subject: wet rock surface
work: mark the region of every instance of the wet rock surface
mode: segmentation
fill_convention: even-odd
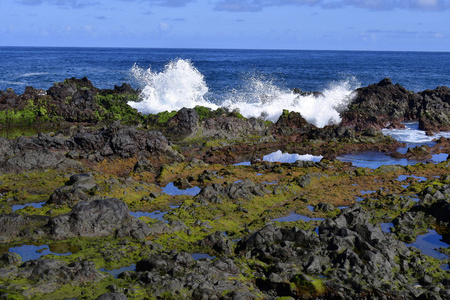
[[[129,107],[126,102],[139,100],[139,92],[126,84],[107,90],[98,89],[86,78],[70,78],[44,91],[29,87],[19,96],[12,90],[0,91],[0,111],[8,111],[8,124],[1,122],[0,154],[0,297],[8,299],[338,299],[449,299],[450,279],[448,271],[450,232],[450,193],[449,160],[434,164],[425,162],[433,155],[450,151],[449,139],[440,138],[434,146],[410,147],[404,155],[395,152],[401,144],[380,132],[385,127],[402,128],[402,121],[418,121],[421,129],[431,132],[448,129],[450,89],[442,87],[417,93],[409,91],[387,79],[355,91],[355,98],[342,113],[342,123],[319,128],[307,123],[300,113],[285,111],[276,123],[242,116],[236,111],[198,107],[144,116]],[[405,166],[383,166],[377,169],[359,168],[334,159],[338,155],[371,150],[425,163]],[[262,157],[277,150],[290,153],[323,155],[321,162],[299,160],[293,163],[264,162]],[[442,239],[434,251],[440,258],[428,256],[410,245],[431,229]],[[35,250],[31,259],[22,250],[28,247]],[[23,126],[30,126],[40,132],[26,133]],[[185,192],[193,187],[201,192],[194,195]],[[301,96],[321,96],[297,90]],[[14,130],[19,130],[21,136],[14,136]]]
[[[416,93],[407,90],[399,84],[394,85],[388,77],[377,83],[356,90],[356,96],[350,105],[349,110],[343,113],[343,119],[342,124],[355,126],[361,130],[368,127],[383,128],[392,123],[397,124],[398,122],[412,120],[419,120],[419,128],[428,131],[447,131],[449,127],[448,112],[450,108],[449,99],[449,89],[446,87],[438,87],[433,90],[427,90],[422,92]]]

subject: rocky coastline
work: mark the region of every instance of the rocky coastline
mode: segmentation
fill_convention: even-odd
[[[450,88],[444,87],[414,93],[386,78],[377,83],[356,90],[354,100],[341,111],[342,123],[318,128],[305,120],[300,113],[285,111],[276,123],[254,118],[247,119],[238,112],[222,108],[215,110],[200,106],[152,115],[143,115],[128,105],[128,101],[139,101],[139,91],[126,84],[109,89],[98,89],[86,78],[71,78],[54,85],[46,91],[29,87],[19,96],[11,89],[0,91],[0,297],[4,299],[335,299],[450,299],[449,248],[444,246],[437,250],[443,258],[432,257],[409,245],[425,233],[435,230],[450,245],[450,159],[437,163],[427,162],[434,154],[450,153],[450,139],[442,137],[432,146],[410,147],[406,153],[396,152],[403,144],[382,133],[381,128],[404,128],[403,122],[416,122],[429,135],[442,131],[450,131]],[[416,164],[382,166],[376,169],[356,167],[335,158],[341,155],[365,151],[384,152],[393,157],[424,161]],[[303,161],[281,163],[264,161],[263,156],[278,150],[293,153],[322,156],[321,162]],[[29,260],[15,250],[26,246],[39,248]],[[291,214],[304,217],[287,222],[278,219]],[[383,230],[385,224],[390,224],[391,230]],[[306,92],[296,89],[300,97]]]

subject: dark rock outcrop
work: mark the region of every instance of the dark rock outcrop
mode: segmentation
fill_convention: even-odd
[[[356,130],[363,130],[369,127],[374,127],[380,129],[388,126],[396,128],[401,121],[419,121],[419,128],[428,131],[445,131],[450,129],[450,89],[446,87],[438,87],[433,90],[427,90],[417,93],[407,90],[398,84],[393,85],[389,78],[385,78],[377,84],[373,84],[356,90],[356,97],[349,105],[348,110],[342,113],[342,125],[355,127]]]
[[[418,94],[422,97],[422,108],[419,120],[419,129],[427,131],[435,132],[442,131],[450,131],[450,88],[443,86],[445,87],[438,87],[433,90],[426,90]]]
[[[76,168],[79,164],[68,158],[87,158],[93,162],[97,162],[107,158],[126,158],[135,157],[151,159],[153,163],[157,164],[161,161],[180,161],[184,159],[177,151],[173,150],[168,141],[161,132],[140,130],[136,128],[122,125],[117,122],[105,128],[97,130],[82,129],[68,137],[61,134],[51,136],[47,134],[41,134],[31,137],[22,137],[13,140],[9,140],[0,138],[0,169],[4,172],[18,172],[26,170],[40,170],[50,168],[54,169],[71,167]]]
[[[344,299],[354,299],[381,289],[388,294],[404,297],[416,297],[413,281],[407,281],[404,276],[393,271],[397,269],[421,272],[415,269],[416,263],[414,259],[411,260],[412,254],[404,244],[381,231],[380,227],[372,225],[369,221],[370,216],[357,205],[352,208],[344,210],[337,217],[323,221],[319,228],[318,237],[314,232],[301,230],[296,228],[290,229],[279,228],[269,225],[239,242],[236,249],[236,254],[244,255],[248,258],[257,258],[274,266],[278,264],[284,264],[279,268],[273,267],[264,274],[259,275],[269,279],[261,279],[268,294],[271,289],[276,293],[285,283],[298,280],[299,273],[308,276],[315,276],[324,275],[332,280],[322,282],[334,291],[338,287],[346,291]],[[399,282],[400,286],[383,286],[384,279],[390,282]],[[297,297],[296,291],[287,289],[285,296]],[[351,286],[352,290],[347,290],[346,286]]]
[[[63,215],[56,216],[50,220],[48,226],[50,231],[50,235],[55,239],[62,239],[74,237],[94,237],[109,236],[117,234],[120,237],[131,236],[135,238],[144,238],[150,233],[150,229],[146,223],[130,216],[127,205],[123,202],[114,198],[100,200],[94,200],[90,202],[81,202],[76,205],[70,213]]]
[[[86,174],[78,174],[70,177],[70,179],[65,186],[59,188],[54,191],[47,202],[47,204],[63,205],[67,205],[72,208],[76,203],[89,200],[90,196],[88,195],[89,191],[93,190],[97,185],[92,175]]]
[[[61,286],[70,282],[71,285],[77,286],[91,282],[96,282],[104,278],[105,276],[95,268],[95,263],[88,261],[77,261],[69,264],[63,261],[54,259],[40,259],[24,262],[19,268],[15,267],[6,271],[5,269],[0,269],[0,278],[5,279],[19,277],[26,279],[33,284],[33,293],[49,293],[54,291],[61,287]],[[27,297],[27,291],[23,294]]]

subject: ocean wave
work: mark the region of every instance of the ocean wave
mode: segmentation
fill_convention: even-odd
[[[0,84],[4,84],[9,86],[10,85],[14,85],[23,86],[28,85],[26,84],[28,83],[20,82],[4,81],[0,80]]]
[[[150,68],[144,69],[136,65],[133,66],[130,72],[132,76],[142,89],[141,95],[142,101],[138,102],[129,102],[128,104],[134,108],[145,114],[167,111],[178,110],[184,107],[191,108],[200,105],[216,109],[217,105],[205,100],[205,96],[209,90],[205,82],[204,77],[192,64],[189,60],[178,59],[168,63],[163,72],[154,72]]]
[[[17,76],[17,78],[29,77],[36,76],[47,75],[50,73],[42,72],[37,72],[33,73],[28,73],[22,74]]]
[[[144,114],[155,113],[166,111],[178,110],[184,107],[191,108],[200,105],[215,109],[221,106],[234,110],[238,110],[245,117],[255,117],[276,122],[282,113],[283,109],[298,112],[310,123],[320,128],[330,124],[336,124],[341,121],[340,112],[353,98],[355,89],[361,86],[354,76],[338,82],[332,82],[319,96],[294,94],[291,90],[280,88],[271,79],[261,75],[249,76],[240,86],[217,98],[222,98],[221,103],[214,103],[205,97],[209,94],[209,89],[205,82],[204,76],[195,68],[190,60],[178,59],[168,63],[162,72],[157,72],[134,65],[130,71],[132,76],[142,89],[141,97],[143,101],[137,102],[129,102],[129,105],[137,109]]]

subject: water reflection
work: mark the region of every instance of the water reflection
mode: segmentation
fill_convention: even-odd
[[[201,189],[198,187],[189,188],[182,190],[184,189],[179,189],[178,187],[174,186],[174,183],[172,182],[168,184],[163,188],[162,193],[169,194],[167,195],[172,195],[176,196],[177,195],[184,195],[195,196],[199,193]]]
[[[12,205],[12,212],[16,212],[16,211],[24,208],[28,206],[32,206],[32,207],[40,209],[46,203],[45,201],[43,202],[33,203],[29,203],[22,205]]]
[[[133,265],[123,267],[116,269],[108,270],[104,268],[100,268],[99,271],[103,272],[107,272],[108,273],[116,278],[118,278],[118,275],[126,271],[134,271],[136,270],[136,266],[135,264],[131,264]]]
[[[422,251],[422,253],[426,255],[431,256],[440,260],[447,259],[449,258],[449,256],[438,251],[436,249],[441,248],[439,247],[447,248],[449,245],[441,240],[442,236],[438,234],[435,230],[429,230],[427,234],[419,235],[416,240],[416,241],[410,244],[405,244],[409,247],[413,246],[417,248]]]
[[[274,219],[272,219],[272,221],[283,222],[292,222],[300,220],[307,222],[314,221],[322,221],[325,219],[321,218],[312,218],[292,212],[290,215]]]
[[[23,246],[9,248],[9,252],[12,252],[20,255],[22,259],[23,262],[27,262],[26,261],[39,259],[41,257],[46,255],[53,254],[59,256],[65,256],[73,254],[70,252],[62,253],[52,252],[49,245],[42,245],[38,246],[34,245],[21,245]]]

